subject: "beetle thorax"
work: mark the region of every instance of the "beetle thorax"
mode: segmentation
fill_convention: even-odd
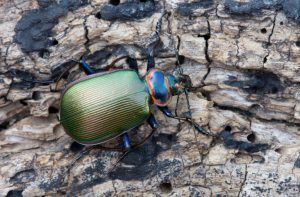
[[[170,81],[169,81],[167,76],[160,70],[156,69],[152,69],[146,74],[145,79],[145,81],[148,87],[149,93],[150,94],[154,104],[158,105],[159,106],[167,106],[170,102],[172,98],[171,86]]]

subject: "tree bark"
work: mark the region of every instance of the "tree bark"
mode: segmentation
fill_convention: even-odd
[[[199,1],[177,0],[168,1],[108,0],[57,1],[43,0],[7,0],[0,3],[0,139],[0,196],[274,196],[300,196],[300,92],[299,88],[300,48],[300,3],[292,0],[283,1],[233,0],[207,0]],[[196,131],[190,124],[167,118],[152,105],[152,110],[159,124],[155,134],[143,145],[126,155],[120,162],[116,163],[123,153],[96,148],[86,153],[72,165],[72,161],[88,147],[78,146],[64,131],[58,120],[60,94],[65,84],[85,75],[75,61],[83,57],[96,69],[103,70],[118,57],[127,55],[137,59],[141,78],[146,72],[146,48],[155,30],[156,24],[164,9],[171,13],[162,20],[160,41],[154,51],[156,66],[162,70],[169,71],[176,67],[175,47],[178,49],[180,63],[184,73],[192,78],[193,87],[188,94],[193,120],[217,137],[206,136]],[[178,108],[174,96],[169,108],[181,115],[188,113],[187,101],[184,94],[178,97]],[[131,139],[140,141],[151,132],[150,126],[144,124],[130,132]],[[128,68],[125,59],[116,64],[119,69]],[[121,143],[116,139],[103,145],[116,147]],[[61,80],[57,79],[67,70]]]

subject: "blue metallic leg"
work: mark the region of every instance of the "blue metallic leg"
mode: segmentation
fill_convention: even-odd
[[[131,147],[129,138],[128,133],[125,133],[122,135],[123,145],[126,150],[129,150]]]
[[[153,68],[155,67],[155,62],[153,54],[149,54],[147,58],[148,61],[147,66],[147,71],[148,71]]]
[[[154,114],[150,114],[150,115],[147,120],[147,121],[151,127],[152,129],[156,129],[158,125],[156,120],[154,116],[152,115]]]
[[[171,117],[173,117],[173,115],[171,111],[169,110],[167,106],[163,107],[158,106],[159,110],[163,112],[166,116]]]
[[[93,74],[96,72],[82,59],[81,58],[80,63],[81,65],[84,69],[88,75]]]
[[[211,136],[215,136],[215,135],[209,132],[208,132],[198,124],[195,122],[189,117],[182,117],[174,116],[170,110],[169,110],[167,106],[163,107],[159,107],[158,105],[159,110],[161,111],[168,117],[180,120],[186,121],[192,125],[193,125],[194,128],[199,132],[206,135]]]

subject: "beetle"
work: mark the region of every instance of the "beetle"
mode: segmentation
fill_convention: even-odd
[[[157,122],[150,110],[150,106],[155,105],[168,117],[187,121],[192,124],[200,132],[207,134],[207,132],[197,124],[193,122],[191,117],[180,117],[174,116],[167,106],[170,102],[173,96],[185,93],[188,88],[192,86],[190,77],[183,74],[181,68],[176,68],[172,74],[166,73],[159,69],[155,68],[155,61],[152,49],[147,56],[147,74],[143,77],[139,77],[137,62],[135,59],[128,57],[128,62],[130,69],[115,70],[102,73],[97,73],[82,58],[79,62],[88,75],[69,84],[62,93],[60,103],[60,121],[64,128],[67,134],[80,144],[87,145],[94,145],[103,143],[119,136],[122,136],[124,149],[128,151],[132,148],[127,132],[147,121],[154,131],[157,127]],[[156,34],[159,38],[161,21],[164,13],[159,20],[156,27]]]

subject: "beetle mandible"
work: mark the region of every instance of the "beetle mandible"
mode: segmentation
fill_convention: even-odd
[[[84,145],[90,145],[101,144],[118,136],[122,136],[124,149],[127,150],[132,149],[127,132],[146,121],[146,119],[154,131],[157,127],[157,123],[154,116],[150,112],[150,106],[153,104],[168,117],[187,121],[192,124],[200,132],[207,134],[200,126],[192,121],[191,117],[177,117],[172,114],[167,105],[170,103],[172,96],[186,92],[187,88],[191,87],[191,81],[189,76],[183,74],[181,69],[177,69],[171,74],[164,73],[162,70],[155,68],[155,62],[152,48],[147,57],[147,72],[145,76],[140,78],[138,74],[136,59],[129,58],[128,62],[131,69],[125,69],[112,71],[101,73],[96,73],[84,60],[80,60],[80,64],[84,69],[88,75],[69,84],[63,92],[61,97],[60,106],[60,121],[67,133],[77,142]],[[159,20],[156,27],[156,34],[159,39],[162,17],[166,14],[164,13]]]

